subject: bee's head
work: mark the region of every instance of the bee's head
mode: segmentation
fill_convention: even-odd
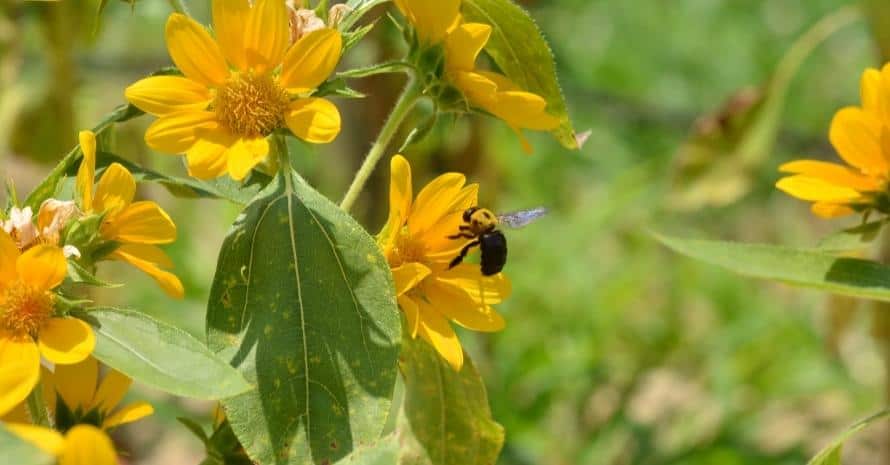
[[[497,216],[488,209],[477,207],[472,207],[464,212],[463,218],[465,222],[470,224],[473,229],[478,232],[489,231],[495,228],[498,224]]]

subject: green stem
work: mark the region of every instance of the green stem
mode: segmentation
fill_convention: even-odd
[[[409,81],[380,132],[376,141],[372,146],[340,205],[343,210],[350,211],[381,158],[385,153],[392,140],[402,123],[413,108],[422,95],[422,89],[418,82],[412,76]]]
[[[188,16],[190,16],[189,10],[183,0],[168,0],[171,7],[175,12]]]
[[[34,425],[48,427],[52,426],[49,416],[47,407],[42,394],[43,390],[41,384],[38,383],[26,399],[26,404],[29,415]]]

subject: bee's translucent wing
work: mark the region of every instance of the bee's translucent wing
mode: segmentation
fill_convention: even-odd
[[[544,216],[549,212],[545,207],[539,207],[533,209],[525,210],[498,215],[498,219],[501,224],[509,228],[516,229],[524,227]]]

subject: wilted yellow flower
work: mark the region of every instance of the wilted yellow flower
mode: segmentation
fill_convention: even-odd
[[[21,424],[6,424],[5,427],[14,434],[56,458],[59,465],[118,465],[117,455],[113,443],[104,431],[91,425],[77,425],[63,434],[48,428],[37,426]]]
[[[523,90],[503,74],[476,69],[476,59],[489,40],[492,29],[490,25],[478,23],[463,23],[460,11],[460,0],[452,0],[431,2],[426,0],[397,0],[396,4],[414,26],[422,44],[434,45],[444,42],[445,52],[445,69],[447,79],[462,92],[470,105],[485,111],[506,122],[518,135],[526,151],[531,152],[531,146],[522,133],[523,129],[548,131],[559,127],[559,120],[546,112],[547,102],[542,96]]]
[[[77,188],[83,213],[104,215],[99,232],[103,239],[117,243],[118,247],[110,254],[110,258],[128,263],[150,275],[166,293],[175,298],[181,298],[185,292],[179,278],[165,270],[173,267],[172,262],[157,245],[175,242],[177,232],[175,225],[169,216],[157,203],[149,201],[133,201],[137,184],[131,173],[122,165],[115,163],[107,168],[94,189],[96,153],[96,137],[91,131],[82,131],[80,135],[80,145],[84,156],[77,174]]]
[[[40,371],[40,355],[57,365],[66,365],[80,362],[89,356],[95,345],[95,337],[91,327],[79,319],[55,316],[55,295],[52,291],[63,282],[67,272],[67,262],[60,248],[48,245],[38,245],[22,253],[8,234],[0,230],[0,388],[0,415],[7,413],[24,400],[38,382]]]
[[[186,153],[190,175],[203,179],[216,178],[227,173],[236,180],[243,180],[270,152],[267,137],[276,129],[287,127],[298,137],[310,143],[329,143],[339,134],[341,121],[337,108],[330,101],[309,96],[336,68],[342,49],[342,38],[337,30],[326,28],[307,34],[291,46],[288,12],[282,0],[255,0],[252,5],[246,0],[214,0],[212,4],[215,41],[205,28],[186,16],[174,13],[167,21],[166,38],[170,56],[184,76],[155,76],[138,81],[126,90],[126,98],[137,107],[160,118],[146,131],[146,142],[151,148],[168,153]]]
[[[478,185],[465,185],[465,177],[458,173],[447,173],[433,180],[414,199],[410,166],[404,157],[397,155],[391,161],[390,213],[387,223],[378,237],[378,242],[393,272],[399,305],[404,313],[412,337],[420,336],[432,345],[455,370],[460,370],[463,363],[463,351],[457,336],[449,324],[449,320],[471,330],[493,332],[503,329],[505,321],[490,305],[501,303],[511,292],[510,281],[502,274],[487,277],[483,276],[479,265],[466,263],[447,269],[467,241],[463,239],[453,240],[447,237],[458,232],[464,210],[477,205]]]
[[[778,180],[777,188],[799,199],[813,202],[812,211],[823,218],[832,218],[875,210],[890,214],[890,199],[887,188],[890,177],[890,123],[890,67],[885,67],[883,72],[873,69],[867,70],[863,75],[861,85],[863,107],[848,107],[837,112],[831,124],[829,139],[840,156],[849,166],[813,160],[799,160],[782,165],[779,170],[792,175]]]

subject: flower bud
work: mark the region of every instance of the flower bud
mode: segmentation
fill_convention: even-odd
[[[299,39],[312,32],[326,27],[324,21],[315,14],[314,10],[297,7],[295,0],[288,0],[287,5],[289,16],[289,21],[291,36],[291,44],[296,43]]]
[[[346,16],[354,10],[346,4],[337,4],[330,8],[328,16],[328,27],[335,28],[339,26],[339,25]]]
[[[41,206],[38,215],[37,224],[38,233],[45,243],[58,244],[62,230],[66,227],[69,222],[78,212],[75,202],[71,201],[62,201],[54,199],[47,199]]]

